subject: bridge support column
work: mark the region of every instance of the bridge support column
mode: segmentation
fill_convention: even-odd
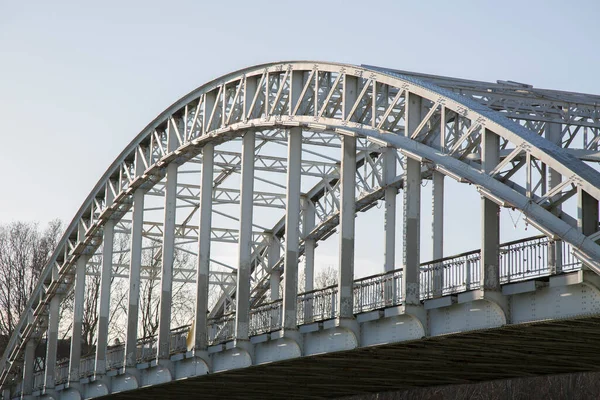
[[[500,282],[499,254],[500,236],[500,217],[499,219],[500,208],[496,203],[489,199],[482,197],[482,222],[481,267],[480,281],[481,288],[485,291],[497,292],[501,291]],[[487,129],[483,128],[482,155],[482,171],[489,174],[499,162],[499,136]]]
[[[444,176],[442,173],[435,171],[432,175],[432,180],[433,184],[432,191],[432,229],[433,259],[436,260],[443,258],[443,240],[444,198]],[[432,277],[433,289],[433,297],[441,297],[443,293],[443,282],[444,278],[443,263],[435,264]]]
[[[578,190],[578,228],[584,235],[588,236],[593,234],[598,231],[599,213],[599,202],[584,190],[580,188]]]
[[[243,138],[240,198],[240,218],[239,241],[239,253],[237,277],[236,305],[235,326],[235,340],[246,341],[249,339],[249,316],[250,274],[252,243],[253,239],[252,230],[253,208],[254,169],[255,147],[255,131],[247,131]]]
[[[403,302],[405,306],[420,306],[420,210],[421,188],[421,166],[419,161],[405,156],[404,187],[403,193],[404,203],[403,215],[404,223],[403,254],[404,262],[402,280],[402,290]],[[410,137],[420,123],[421,119],[422,98],[410,93],[406,103],[406,136]]]
[[[60,294],[55,294],[50,302],[49,313],[49,322],[47,334],[45,372],[45,376],[44,393],[48,390],[52,390],[55,388],[56,366],[57,356],[58,334],[59,315],[61,298]]]
[[[175,253],[175,235],[177,180],[178,166],[174,163],[170,163],[167,167],[165,189],[164,221],[163,230],[162,257],[161,280],[160,314],[159,318],[157,362],[168,367],[170,362],[170,332],[171,316],[173,272]],[[170,121],[168,136],[168,151],[172,152],[178,147],[177,138],[174,125]]]
[[[297,329],[297,323],[298,268],[300,228],[300,210],[301,170],[302,142],[302,128],[298,127],[289,129],[288,146],[287,193],[286,196],[286,217],[285,250],[284,279],[283,313],[283,329]]]
[[[562,249],[562,242],[559,238],[550,242],[548,246],[548,262],[551,273],[560,273],[562,270],[562,262],[563,258]],[[546,123],[545,132],[546,139],[560,146],[562,139],[562,127],[561,123]],[[551,190],[562,182],[562,175],[557,171],[551,168],[548,168],[548,190]],[[559,215],[563,206],[559,204],[552,211],[555,215]]]
[[[396,199],[398,190],[394,187],[388,186],[396,179],[396,161],[397,149],[390,147],[384,149],[383,158],[383,170],[384,184],[388,185],[385,190],[384,199],[385,203],[384,226],[385,233],[384,268],[384,272],[389,272],[395,269],[396,223]]]
[[[33,338],[30,338],[26,344],[24,356],[23,380],[22,383],[22,397],[25,399],[32,395],[33,390],[34,370],[35,354],[36,344]]]
[[[82,327],[85,296],[85,284],[87,259],[87,255],[81,255],[77,261],[75,272],[75,281],[73,307],[73,320],[69,366],[69,376],[68,381],[70,386],[73,384],[78,385],[80,378],[80,370],[82,335]],[[80,226],[80,239],[82,234]]]
[[[273,269],[279,260],[280,258],[280,246],[279,241],[275,235],[271,235],[267,253],[268,251],[267,258],[268,267],[271,272],[270,281],[270,300],[273,301],[279,300],[280,296],[279,292],[280,284],[280,274],[276,272],[273,272]]]
[[[316,242],[315,239],[308,238],[308,236],[315,226],[315,205],[310,198],[304,197],[303,200],[303,233],[305,248],[305,253],[304,251],[305,259],[304,284],[304,291],[310,291],[314,289],[314,266]]]
[[[106,360],[108,336],[109,309],[110,303],[110,292],[112,269],[113,248],[114,238],[114,220],[110,219],[105,224],[103,238],[102,263],[100,282],[99,306],[96,350],[95,369],[95,376],[100,377],[106,373]],[[106,206],[110,206],[114,198],[113,192],[111,188],[113,182],[109,181],[107,187],[105,200]]]
[[[213,180],[214,168],[214,144],[209,142],[202,148],[201,186],[199,212],[198,255],[197,276],[196,297],[195,334],[195,350],[200,351],[206,350],[208,345],[208,323],[207,318],[208,314],[210,262],[211,236],[212,212]]]
[[[127,318],[128,320],[124,356],[124,368],[137,375],[137,347],[139,304],[140,278],[140,272],[142,260],[142,237],[143,225],[144,193],[143,189],[137,188],[133,195],[132,223],[131,228],[130,256],[129,277],[128,309]],[[135,173],[137,177],[143,175],[144,169],[144,165],[141,159],[141,154],[136,152],[135,169]]]
[[[274,271],[275,266],[280,258],[280,251],[281,249],[278,238],[274,234],[269,237],[269,243],[267,251],[267,266],[270,273],[270,301],[273,302],[280,299],[280,295],[279,291],[280,285],[280,274],[278,271]],[[280,324],[283,320],[283,307],[279,310],[273,310],[271,314],[271,327],[281,326]]]
[[[348,136],[342,136],[342,143],[341,177],[340,222],[340,247],[338,279],[338,299],[337,310],[339,318],[353,318],[353,296],[354,262],[355,226],[355,187],[356,165],[356,137]]]

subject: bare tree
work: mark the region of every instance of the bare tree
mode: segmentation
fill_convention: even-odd
[[[48,224],[45,230],[40,230],[37,223],[25,222],[15,222],[0,226],[0,335],[10,337],[14,330],[38,281],[40,274],[56,246],[63,229],[62,224],[59,220],[54,220]],[[4,349],[0,349],[1,354]]]

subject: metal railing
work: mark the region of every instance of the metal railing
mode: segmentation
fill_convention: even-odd
[[[548,262],[549,250],[548,245],[550,240],[545,236],[532,238],[506,243],[500,246],[500,277],[501,283],[506,283],[550,275],[551,271]]]
[[[250,311],[250,335],[256,335],[281,329],[282,325],[282,300],[280,299],[271,302],[263,304],[255,308]]]
[[[236,313],[232,312],[215,319],[208,320],[209,344],[215,344],[222,343],[229,340],[233,339],[235,331],[235,314]]]
[[[336,284],[328,287],[307,292],[298,295],[297,303],[298,301],[298,312],[297,317],[299,325],[335,318],[336,314],[338,288]]]
[[[421,264],[420,271],[420,293],[421,299],[427,299],[436,295],[447,295],[466,291],[476,289],[480,287],[480,265],[481,259],[480,250],[463,253],[458,255],[435,260]]]
[[[402,297],[402,270],[395,270],[390,272],[366,277],[359,279],[354,282],[354,303],[353,308],[355,314],[366,312],[391,306],[400,304]]]

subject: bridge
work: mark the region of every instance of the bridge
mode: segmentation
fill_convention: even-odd
[[[0,383],[4,398],[172,397],[201,392],[204,398],[322,398],[413,387],[598,369],[600,318],[599,172],[600,96],[541,89],[511,81],[491,83],[427,75],[376,67],[300,61],[260,65],[225,75],[202,86],[175,102],[140,132],[109,167],[75,215],[41,275],[0,362]],[[475,236],[478,249],[453,256],[445,244],[450,236],[468,238],[472,232],[464,227],[443,225],[452,213],[481,221]],[[332,241],[339,251],[335,257],[337,274],[334,285],[315,287],[315,261]],[[356,279],[355,250],[361,246],[360,235],[382,237],[369,243],[369,251],[382,263],[376,274]],[[501,212],[516,212],[539,234],[501,242]],[[475,193],[476,204],[449,210],[450,187],[460,196]],[[96,310],[91,342],[86,343],[86,313]],[[431,215],[421,212],[425,192],[431,193]],[[68,355],[59,355],[59,334],[70,344]],[[149,317],[157,322],[150,336],[141,333]],[[358,219],[379,214],[368,221],[369,230],[357,229]],[[123,302],[113,302],[123,288]],[[422,258],[426,244],[431,257]]]

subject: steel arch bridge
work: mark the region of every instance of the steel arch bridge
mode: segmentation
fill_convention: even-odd
[[[4,397],[88,398],[102,396],[154,395],[158,397],[200,390],[209,398],[223,395],[323,397],[407,386],[460,382],[526,374],[558,372],[539,347],[539,339],[556,340],[567,332],[580,335],[596,334],[600,309],[599,154],[600,96],[541,89],[510,81],[488,83],[405,72],[378,67],[297,61],[261,65],[234,72],[203,85],[177,101],[141,131],[110,166],[79,209],[43,272],[2,358],[0,380]],[[480,194],[481,250],[444,257],[444,185],[447,177]],[[383,265],[379,274],[355,280],[354,267],[356,213],[368,211],[378,204],[384,204]],[[323,288],[314,288],[315,248],[336,232],[340,238],[337,284]],[[599,368],[590,341],[574,338],[555,353],[560,371]],[[500,209],[517,209],[542,235],[507,243],[500,243]],[[82,350],[82,323],[90,275],[98,279],[96,342],[89,355]],[[140,337],[140,284],[156,280],[158,325],[154,336]],[[422,184],[432,181],[432,261],[420,260]],[[111,292],[119,279],[127,291],[123,343],[111,345]],[[193,325],[173,329],[174,288],[187,285],[194,297]],[[59,326],[69,323],[70,353],[64,361],[57,356]],[[396,263],[397,225],[402,227],[402,264]],[[571,365],[565,356],[579,350],[579,362]],[[471,366],[449,358],[470,355]],[[498,371],[493,362],[511,366],[511,371]],[[524,348],[531,359],[523,365]]]

